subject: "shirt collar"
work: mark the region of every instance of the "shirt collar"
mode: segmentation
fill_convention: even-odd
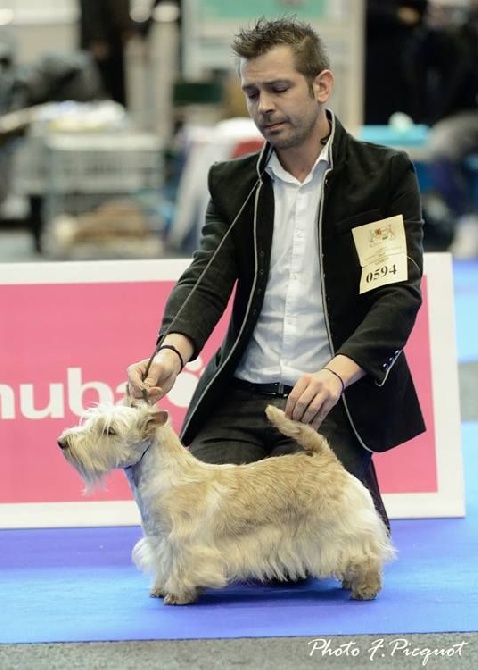
[[[276,152],[272,150],[269,160],[266,166],[265,171],[270,175],[272,179],[278,178],[284,181],[296,181],[294,177],[288,172],[284,168],[281,164]],[[319,156],[316,160],[308,176],[304,181],[304,183],[311,179],[320,162],[326,162],[328,167],[330,164],[330,139],[323,147]]]

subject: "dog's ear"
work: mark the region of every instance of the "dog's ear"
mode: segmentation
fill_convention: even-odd
[[[155,428],[164,426],[168,420],[169,416],[168,412],[166,410],[155,408],[151,408],[150,412],[150,416],[148,422],[150,426]]]

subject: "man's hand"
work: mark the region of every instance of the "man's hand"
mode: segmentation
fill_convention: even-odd
[[[358,364],[346,356],[338,353],[324,368],[313,374],[306,374],[301,376],[295,385],[288,398],[285,411],[287,417],[309,424],[317,431],[325,418],[341,397],[344,388],[354,383],[363,377],[366,373]]]
[[[157,352],[148,368],[149,359],[142,360],[129,366],[127,371],[131,396],[135,398],[144,398],[147,394],[148,401],[153,404],[162,399],[172,388],[181,371],[182,365],[188,362],[193,352],[193,346],[191,342],[186,336],[172,332],[165,339]]]
[[[287,417],[310,425],[317,430],[325,418],[338,401],[342,393],[342,385],[339,379],[327,369],[322,369],[316,373],[304,375],[299,378],[288,398],[285,411]]]
[[[148,369],[149,358],[133,364],[127,369],[131,395],[135,398],[143,398],[146,393],[149,402],[153,404],[157,402],[165,396],[172,388],[181,370],[181,366],[177,354],[170,350],[164,349],[157,353]]]

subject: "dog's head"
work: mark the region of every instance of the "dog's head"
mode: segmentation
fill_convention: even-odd
[[[78,426],[66,429],[58,438],[58,444],[67,460],[78,472],[86,484],[87,491],[89,491],[114,469],[123,469],[138,463],[154,439],[156,428],[164,425],[168,418],[168,413],[144,402],[140,402],[133,405],[100,405],[86,411],[82,420]]]

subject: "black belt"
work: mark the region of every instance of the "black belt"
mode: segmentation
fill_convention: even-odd
[[[232,382],[233,387],[262,395],[286,398],[292,390],[293,386],[280,383],[258,384],[249,382],[245,380],[234,378]]]

